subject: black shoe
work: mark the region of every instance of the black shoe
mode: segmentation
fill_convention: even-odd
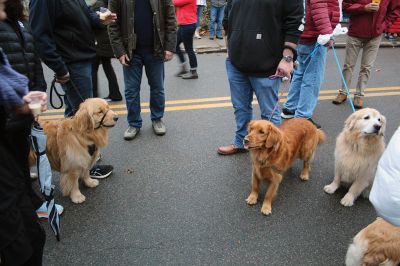
[[[321,127],[321,125],[313,121],[312,118],[308,118],[307,120],[314,124],[314,126],[318,129],[322,128]]]
[[[217,39],[223,39],[223,37],[221,36],[216,36]]]
[[[290,119],[294,117],[295,112],[293,111],[291,111],[284,107],[283,109],[282,107],[281,117],[285,119]]]
[[[214,37],[210,36],[209,38],[210,40],[214,40]]]
[[[106,100],[107,102],[118,101],[122,101],[122,98],[110,98],[109,96],[102,99]]]
[[[113,171],[113,166],[111,165],[96,165],[90,170],[90,174],[91,178],[98,179],[102,179],[108,177]]]

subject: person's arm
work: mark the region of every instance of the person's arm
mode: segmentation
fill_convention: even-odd
[[[127,51],[126,51],[121,38],[121,29],[120,22],[121,24],[121,19],[117,19],[119,20],[115,23],[108,25],[108,31],[109,37],[113,52],[116,58],[120,60],[121,64],[124,64],[122,63],[120,58],[127,55]],[[108,7],[111,12],[116,13],[119,18],[121,15],[121,1],[119,0],[111,0],[109,1],[109,5]]]
[[[343,12],[348,13],[346,14],[353,15],[362,14],[366,13],[364,4],[358,3],[358,1],[352,0],[343,0],[342,4],[342,8]]]
[[[333,30],[331,22],[329,17],[329,13],[327,0],[310,0],[310,2],[311,8],[310,8],[312,17],[315,25],[320,35],[331,34],[332,34]]]
[[[225,36],[226,35],[228,39],[229,37],[229,29],[228,31],[229,24],[228,26],[229,13],[231,9],[232,5],[232,0],[228,0],[226,6],[224,10],[224,15],[222,23],[225,32]]]
[[[177,27],[175,13],[175,9],[173,4],[171,0],[167,0],[166,2],[165,27],[165,50],[168,51],[175,53],[176,51],[176,44],[177,40],[176,31]]]
[[[46,65],[55,72],[57,77],[62,77],[68,75],[68,70],[65,63],[60,55],[57,50],[56,44],[54,40],[54,33],[55,17],[57,13],[57,8],[54,0],[31,0],[29,4],[30,11],[29,20],[30,27],[35,41],[37,52],[38,50],[39,55]]]
[[[396,2],[394,5],[392,1],[391,3],[390,1],[385,18],[386,29],[388,29],[396,20],[396,19],[400,18],[400,2],[396,1]]]
[[[174,7],[175,6],[179,7],[190,4],[194,1],[192,0],[173,0]]]

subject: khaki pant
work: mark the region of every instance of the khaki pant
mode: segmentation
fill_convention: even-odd
[[[349,36],[347,37],[345,61],[342,73],[343,73],[346,83],[348,88],[350,88],[351,81],[354,68],[357,61],[358,55],[361,49],[363,49],[361,61],[361,65],[355,95],[363,96],[367,83],[369,79],[372,67],[377,55],[381,40],[381,35],[371,39],[363,39]],[[342,83],[342,87],[339,93],[346,94],[344,85]]]

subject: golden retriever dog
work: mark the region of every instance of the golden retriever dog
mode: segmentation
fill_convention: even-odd
[[[377,167],[378,162],[385,148],[384,134],[386,126],[386,118],[376,110],[371,108],[366,108],[357,111],[350,115],[345,122],[343,130],[337,137],[335,151],[335,175],[332,183],[324,187],[325,192],[331,194],[335,192],[340,185],[350,186],[347,194],[341,199],[340,203],[344,206],[352,206],[359,195],[364,192],[364,196],[368,196],[370,188],[371,188]]]
[[[260,181],[267,181],[268,187],[261,210],[264,215],[269,215],[272,211],[272,203],[277,193],[278,188],[282,180],[282,175],[292,164],[294,160],[298,158],[303,161],[303,168],[299,178],[305,181],[309,179],[310,171],[310,163],[313,158],[315,152],[318,144],[322,143],[325,139],[325,135],[323,131],[317,128],[308,120],[301,118],[293,118],[283,123],[279,128],[269,121],[263,120],[250,121],[248,128],[248,134],[244,139],[244,144],[245,148],[250,150],[252,161],[252,171],[251,192],[246,201],[249,205],[253,205],[257,203]]]
[[[379,218],[363,229],[354,237],[353,242],[349,247],[346,256],[346,266],[374,266],[378,265],[395,266],[400,263],[400,227],[397,227],[380,218]]]
[[[92,98],[84,101],[80,106],[74,117],[58,121],[47,121],[43,123],[44,131],[47,136],[46,153],[50,162],[52,169],[61,173],[60,187],[64,196],[69,196],[73,203],[81,203],[85,201],[85,196],[79,191],[79,179],[82,179],[85,185],[92,188],[98,186],[99,181],[91,178],[89,172],[99,155],[99,150],[107,145],[108,141],[108,132],[109,128],[113,127],[118,119],[117,114],[111,110],[105,100],[98,98]]]

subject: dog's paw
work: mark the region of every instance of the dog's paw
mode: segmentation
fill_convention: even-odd
[[[340,203],[344,206],[348,207],[353,206],[354,202],[354,196],[351,194],[347,193],[341,200]]]
[[[308,181],[309,179],[309,175],[307,174],[301,174],[300,177],[301,180],[304,181]]]
[[[75,193],[70,195],[70,197],[72,201],[73,202],[77,204],[83,203],[85,200],[86,199],[84,195],[79,192],[80,193]]]
[[[329,194],[332,194],[336,191],[337,187],[335,184],[329,184],[331,185],[327,185],[324,187],[324,191]]]
[[[257,200],[258,196],[256,195],[250,194],[246,200],[247,204],[252,205],[256,204],[257,202]]]
[[[98,186],[99,185],[99,181],[91,178],[88,178],[84,180],[85,185],[88,187],[93,188]]]
[[[261,213],[265,215],[270,215],[272,212],[272,210],[270,206],[267,206],[263,205],[261,209]]]

